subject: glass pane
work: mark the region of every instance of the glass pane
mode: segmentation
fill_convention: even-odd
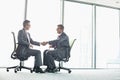
[[[18,62],[17,61],[19,60],[14,60],[10,58],[12,57],[10,57],[12,52],[14,48],[13,40],[11,32],[13,31],[17,34],[18,31],[21,27],[22,29],[22,23],[24,19],[24,12],[25,0],[1,0],[0,3],[0,11],[1,9],[0,18],[0,22],[1,20],[0,25],[1,26],[0,33],[0,38],[1,36],[0,43],[0,55],[1,53],[0,60],[0,67],[3,67],[12,66],[16,64],[17,66]]]
[[[114,9],[106,8],[102,7],[98,7],[96,8],[97,12],[96,18],[97,22],[96,35],[97,43],[96,47],[97,51],[96,54],[97,52],[97,68],[105,68],[107,67],[107,63],[111,61],[112,60],[116,59],[118,55],[119,51],[119,11]]]
[[[46,41],[56,39],[57,34],[56,31],[57,26],[60,22],[60,0],[29,0],[28,3],[28,9],[27,20],[28,18],[31,22],[31,30],[30,28],[31,37],[34,39],[32,40],[41,41]],[[29,66],[33,66],[34,59],[31,58],[27,61],[26,61],[25,65]],[[42,46],[38,47],[34,46],[34,49],[38,49],[41,50],[42,54],[45,49],[48,49],[48,45],[46,48],[46,46],[44,47]],[[42,56],[44,55],[40,55]]]
[[[92,58],[92,7],[91,5],[87,5],[78,3],[65,1],[65,7],[64,18],[65,32],[69,35],[70,41],[75,38],[77,39],[77,40],[74,45],[71,52],[71,57],[69,62],[64,64],[64,66],[72,68],[91,68]]]

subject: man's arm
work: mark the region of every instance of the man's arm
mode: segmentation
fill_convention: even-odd
[[[49,44],[53,46],[51,47],[55,47],[57,44],[62,46],[63,47],[68,47],[69,45],[69,40],[67,36],[64,35],[60,37],[61,38],[56,40],[50,41],[49,40]]]
[[[63,38],[61,38],[60,43],[62,47],[69,47],[69,38],[67,36],[63,36]]]
[[[48,44],[51,45],[53,46],[51,47],[55,47],[57,44],[58,40],[52,40],[54,41],[49,41]]]
[[[40,46],[40,42],[34,41],[31,37],[29,33],[30,39],[30,43],[34,45]]]
[[[28,47],[29,47],[30,43],[29,45],[29,42],[25,41],[23,36],[24,34],[24,33],[21,29],[18,34],[18,43],[22,45],[24,45]]]

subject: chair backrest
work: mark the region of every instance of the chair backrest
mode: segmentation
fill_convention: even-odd
[[[73,40],[69,42],[70,46],[70,49],[69,52],[70,50],[69,55],[70,53],[72,48],[76,40],[77,39],[73,39]],[[62,58],[64,59],[61,61],[68,62],[70,57],[70,56],[66,58]]]
[[[16,33],[12,32],[14,43],[14,49],[11,55],[12,60],[13,59],[17,59],[16,53],[16,49],[17,45],[16,46],[17,42],[16,44],[15,34]]]
[[[77,39],[72,39],[74,40],[70,42],[70,52],[72,48],[76,40]]]

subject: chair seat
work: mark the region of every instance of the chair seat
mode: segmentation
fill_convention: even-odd
[[[61,62],[59,61],[67,62],[70,60],[66,58],[62,58],[64,59],[56,59],[56,61],[58,61]]]

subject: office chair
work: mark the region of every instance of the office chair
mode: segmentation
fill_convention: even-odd
[[[11,55],[11,58],[15,60],[19,60],[20,62],[19,66],[7,67],[7,72],[9,72],[9,69],[14,69],[14,72],[17,73],[17,71],[22,71],[20,70],[25,69],[30,70],[31,74],[33,72],[32,68],[29,68],[22,65],[22,63],[25,61],[23,60],[18,59],[16,53],[17,45],[15,37],[15,33],[13,31],[12,33],[14,41],[14,49]]]
[[[69,58],[67,57],[65,58],[64,58],[60,60],[59,59],[57,60],[56,58],[56,61],[60,62],[59,63],[58,68],[57,68],[59,72],[61,69],[69,71],[67,72],[69,73],[73,72],[68,68],[63,67],[61,64],[63,62],[68,62],[69,60]],[[70,45],[70,52],[76,40],[75,38]]]

